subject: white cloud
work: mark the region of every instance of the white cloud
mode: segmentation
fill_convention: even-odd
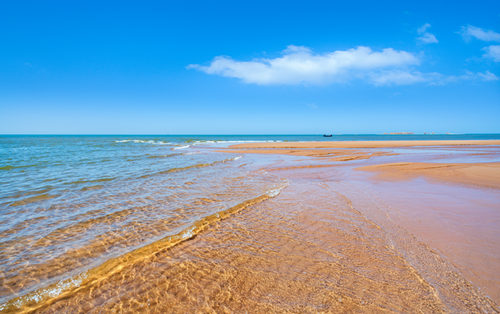
[[[380,73],[372,78],[372,82],[376,85],[406,85],[418,83],[425,83],[429,85],[445,85],[450,83],[454,83],[466,81],[495,81],[500,79],[496,75],[488,71],[484,72],[475,72],[467,71],[461,75],[446,75],[434,72],[428,73],[424,73],[417,71],[388,71]]]
[[[376,85],[407,85],[416,83],[427,82],[431,81],[430,75],[426,74],[416,71],[410,71],[394,70],[392,71],[384,71],[370,76],[371,82]]]
[[[434,72],[426,73],[421,72],[416,69],[420,62],[414,54],[404,51],[400,51],[389,48],[378,51],[374,51],[368,47],[361,47],[345,50],[340,50],[323,54],[315,54],[309,48],[296,46],[289,46],[283,51],[282,56],[273,59],[263,58],[246,61],[239,61],[223,56],[215,57],[208,66],[196,65],[188,65],[189,69],[196,69],[206,73],[239,79],[246,83],[262,85],[286,85],[340,83],[356,80],[363,80],[376,86],[389,85],[407,85],[419,83],[424,83],[430,85],[442,85],[455,82],[476,80],[481,81],[491,81],[498,80],[497,76],[489,71],[476,73],[468,71],[461,75],[446,75]],[[430,26],[425,26],[424,31]]]
[[[429,33],[425,33],[421,35],[423,36],[418,37],[417,39],[424,43],[428,44],[433,43],[438,43],[438,41],[434,34]]]
[[[500,79],[496,75],[488,71],[484,72],[475,72],[467,71],[461,75],[444,75],[436,72],[424,73],[417,71],[390,71],[386,72],[383,72],[371,78],[374,85],[408,85],[418,83],[425,83],[429,85],[439,86],[454,83],[466,81],[495,81]]]
[[[493,61],[498,62],[500,62],[500,45],[491,45],[482,49],[486,52],[485,53],[482,57],[494,59],[493,60]]]
[[[417,33],[422,36],[417,37],[417,39],[426,44],[434,43],[438,43],[438,41],[434,34],[427,32],[427,28],[428,29],[432,26],[428,23],[425,24],[417,29]]]
[[[478,77],[485,81],[496,81],[500,79],[494,74],[488,71],[487,71],[483,73],[477,73]]]
[[[428,23],[425,24],[421,26],[421,27],[417,29],[417,32],[420,34],[425,33],[427,29],[431,27],[432,26]]]
[[[402,69],[419,63],[419,59],[411,53],[404,51],[398,51],[391,48],[375,51],[368,47],[359,47],[346,50],[340,50],[323,54],[315,54],[308,48],[291,45],[283,52],[283,56],[272,59],[257,59],[249,61],[236,61],[229,57],[218,56],[207,66],[191,65],[187,68],[194,68],[209,74],[213,74],[240,79],[245,82],[262,85],[281,84],[299,84],[303,83],[316,84],[331,82],[344,82],[358,78],[369,78],[376,77],[376,72],[385,69]]]
[[[490,30],[486,30],[473,26],[469,25],[467,26],[463,26],[460,32],[460,33],[466,42],[472,38],[475,38],[484,41],[495,41],[500,42],[500,33]]]
[[[500,79],[497,76],[489,71],[481,72],[475,72],[467,71],[461,75],[456,75],[444,76],[440,75],[436,76],[434,81],[430,81],[431,84],[436,85],[443,85],[447,83],[450,83],[462,81],[495,81]]]

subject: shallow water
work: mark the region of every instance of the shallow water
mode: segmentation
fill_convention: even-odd
[[[321,160],[290,156],[217,153],[208,148],[244,141],[318,140],[318,136],[218,136],[206,137],[116,136],[0,136],[0,242],[0,301],[3,311],[30,310],[37,309],[51,312],[63,310],[81,311],[130,310],[182,311],[188,308],[210,311],[326,311],[330,310],[403,311],[496,310],[497,306],[478,290],[482,278],[467,273],[471,266],[466,261],[456,266],[451,261],[464,252],[434,251],[444,245],[429,238],[413,238],[421,229],[408,227],[409,208],[405,215],[391,209],[384,200],[394,201],[398,209],[405,209],[403,201],[389,197],[392,188],[375,185],[354,170],[353,166],[374,163],[380,159],[341,163],[344,167],[298,171],[276,171],[272,169],[298,165],[325,164]],[[451,151],[445,148],[391,150],[401,155],[380,157],[382,161],[414,160],[459,161],[497,160],[498,149],[482,147],[475,150],[464,149]],[[496,223],[489,229],[489,246],[498,247]],[[407,224],[404,228],[384,218],[390,210],[392,218]],[[484,256],[484,250],[475,249],[476,260]],[[488,208],[498,207],[499,200],[494,197]],[[414,256],[426,257],[434,262],[424,262]],[[424,207],[433,202],[423,200]],[[461,229],[458,223],[452,231]]]
[[[73,285],[78,285],[87,272],[112,259],[170,236],[182,233],[206,217],[271,192],[284,183],[262,175],[252,174],[252,163],[241,156],[183,149],[184,143],[148,138],[127,140],[108,137],[8,137],[1,139],[2,169],[0,173],[0,233],[1,237],[0,252],[1,271],[0,302],[4,303],[16,297],[35,294],[26,298],[37,300]],[[54,290],[53,285],[63,287]]]
[[[89,287],[72,292],[70,296],[47,304],[38,310],[49,313],[70,310],[85,312],[147,311],[154,312],[184,312],[188,310],[208,312],[326,312],[345,311],[381,312],[495,312],[497,306],[466,280],[454,266],[442,258],[440,254],[385,219],[381,225],[369,216],[381,214],[380,201],[371,199],[371,194],[352,186],[343,186],[344,194],[337,190],[342,187],[343,175],[339,173],[309,172],[306,176],[295,171],[284,175],[290,178],[289,185],[276,197],[255,203],[227,219],[213,225],[198,236],[169,249],[161,249],[137,262],[124,264],[124,268]],[[357,207],[349,197],[355,197],[362,207]]]

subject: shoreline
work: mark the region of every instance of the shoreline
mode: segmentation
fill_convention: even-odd
[[[413,178],[422,177],[443,182],[463,184],[489,188],[500,189],[500,162],[494,163],[432,163],[416,162],[406,163],[402,162],[400,163],[394,163],[380,164],[356,168],[356,170],[375,172],[376,174],[374,178],[377,180],[408,180]]]
[[[101,311],[117,311],[124,306],[139,312],[143,304],[152,305],[158,311],[181,312],[186,309],[212,309],[217,312],[229,311],[242,312],[285,312],[351,311],[364,312],[390,311],[395,312],[443,312],[452,311],[465,312],[477,310],[494,312],[498,305],[475,285],[470,284],[456,268],[439,253],[398,227],[379,210],[380,201],[372,198],[363,185],[343,186],[342,181],[330,180],[340,167],[329,167],[327,172],[324,168],[277,169],[279,177],[288,179],[290,184],[274,197],[250,206],[226,219],[219,221],[196,236],[169,249],[161,249],[138,262],[124,264],[122,269],[97,285],[80,289],[68,297],[62,298],[42,309],[41,313],[61,311],[77,306],[83,312],[98,306]],[[267,162],[268,170],[287,165],[287,160],[273,165]]]
[[[451,150],[455,147],[466,147],[475,148],[483,146],[500,146],[500,140],[473,140],[441,141],[363,141],[357,142],[353,141],[343,142],[288,142],[266,143],[249,143],[232,145],[226,149],[217,149],[218,152],[249,154],[270,154],[313,157],[326,162],[342,162],[366,160],[386,156],[398,156],[401,152],[395,152],[389,149],[398,148],[405,149],[419,147],[429,147],[444,146]],[[366,165],[356,168],[357,170],[375,172],[374,180],[407,180],[419,177],[455,184],[463,184],[491,188],[500,189],[500,162],[449,163],[437,163],[419,160],[403,160],[399,162],[377,161],[376,165]],[[471,153],[470,156],[486,156],[490,153],[481,153],[477,154]],[[378,149],[374,151],[369,149]]]
[[[61,296],[42,304],[26,304],[25,309],[40,307],[41,312],[62,311],[76,307],[84,312],[96,307],[103,311],[117,311],[124,305],[137,311],[146,303],[158,311],[209,308],[216,311],[307,312],[334,310],[338,311],[455,312],[482,311],[493,312],[499,309],[500,289],[499,211],[500,197],[491,186],[499,183],[500,141],[487,141],[491,146],[485,146],[485,141],[460,141],[460,145],[442,145],[443,141],[428,143],[427,148],[414,149],[417,142],[379,141],[370,143],[372,147],[352,147],[353,142],[300,142],[248,143],[224,147],[196,147],[186,155],[201,156],[206,153],[219,162],[201,163],[204,167],[174,168],[193,172],[206,169],[209,178],[237,169],[248,169],[229,181],[223,176],[220,192],[215,192],[211,181],[202,197],[189,204],[205,207],[212,202],[222,208],[233,205],[230,200],[233,194],[245,196],[264,185],[287,182],[278,194],[273,187],[262,202],[254,202],[226,217],[222,212],[213,214],[210,223],[201,222],[202,229],[187,227],[179,243],[172,245],[167,241],[154,242],[152,252],[147,245],[140,249],[140,258],[130,258],[136,253],[122,255],[110,269],[111,262],[105,262],[89,283],[82,283]],[[161,171],[166,179],[174,173],[183,177],[182,171]],[[234,182],[234,189],[226,190],[226,184]],[[228,159],[227,153],[244,155]],[[179,207],[180,214],[189,206]],[[190,180],[186,192],[192,191]],[[241,187],[248,180],[248,186]]]
[[[351,142],[301,142],[249,143],[232,145],[227,149],[218,149],[219,152],[247,154],[270,154],[306,157],[306,160],[296,160],[298,164],[279,167],[272,167],[268,170],[323,182],[338,180],[338,172],[350,174],[345,178],[349,183],[360,179],[356,185],[376,190],[383,195],[390,209],[385,215],[393,216],[394,221],[433,249],[437,249],[451,264],[457,265],[464,276],[497,302],[500,302],[499,277],[490,274],[500,272],[500,254],[490,253],[500,248],[498,226],[495,222],[500,221],[498,210],[500,198],[493,196],[500,187],[500,140],[476,140],[470,141],[458,140],[456,141],[373,141]],[[434,192],[441,189],[445,194],[441,195]],[[457,154],[463,159],[456,162]]]
[[[385,141],[335,141],[288,142],[249,143],[239,144],[229,146],[229,149],[244,149],[269,148],[273,149],[282,148],[312,148],[316,149],[321,148],[392,148],[418,146],[446,146],[450,145],[455,146],[482,145],[500,145],[500,140],[395,140],[389,141],[383,140]]]

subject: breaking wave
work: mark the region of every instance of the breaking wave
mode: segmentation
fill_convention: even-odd
[[[141,140],[131,139],[128,139],[124,140],[116,140],[113,142],[118,143],[140,143],[156,145],[174,145],[174,143],[162,141],[148,140]]]

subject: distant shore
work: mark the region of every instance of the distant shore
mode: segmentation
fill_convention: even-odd
[[[249,149],[250,148],[385,148],[405,147],[416,146],[433,146],[456,145],[500,145],[500,140],[399,140],[387,141],[321,141],[316,142],[312,141],[308,142],[275,142],[253,143],[248,143],[233,145],[229,148],[239,148],[237,149],[245,148]]]
[[[221,152],[231,152],[265,154],[279,154],[300,156],[319,157],[329,161],[348,161],[366,159],[381,156],[397,155],[399,153],[384,151],[374,151],[369,149],[399,148],[443,146],[460,147],[488,145],[500,145],[500,140],[432,140],[427,141],[417,140],[413,141],[350,141],[308,142],[283,142],[261,143],[248,143],[233,145]],[[486,187],[500,188],[500,163],[467,163],[463,164],[457,163],[435,163],[411,162],[396,163],[366,166],[357,169],[362,170],[378,172],[378,178],[389,179],[401,179],[422,176],[433,179],[450,182],[469,184]],[[353,149],[365,149],[363,150],[351,150]]]

